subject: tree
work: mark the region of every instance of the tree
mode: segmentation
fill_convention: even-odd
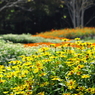
[[[52,28],[56,28],[55,29],[60,27],[60,21],[62,22],[60,14],[61,12],[62,14],[65,12],[59,11],[59,8],[61,3],[60,1],[62,0],[0,0],[0,10],[1,8],[0,15],[0,31],[3,33],[7,33],[11,32],[16,33],[22,33],[20,32],[27,33],[31,33],[32,30],[32,34],[34,32],[40,32],[48,30],[51,30]],[[65,23],[62,23],[62,27],[64,24]]]
[[[95,0],[61,0],[65,2],[64,3],[67,7],[72,21],[73,25],[74,28],[78,27],[82,28],[84,25],[84,14],[85,10],[86,10],[95,4],[94,3]]]
[[[11,8],[11,7],[18,7],[24,10],[27,10],[27,11],[32,11],[32,9],[30,8],[29,9],[26,9],[25,7],[22,6],[26,3],[28,2],[31,2],[31,0],[0,0],[0,13],[3,10],[7,8]],[[33,0],[32,1],[33,1]]]

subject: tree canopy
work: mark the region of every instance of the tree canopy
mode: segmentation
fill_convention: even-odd
[[[73,16],[74,9],[71,9],[69,8],[74,6],[70,6],[74,3],[77,4],[75,8],[76,12],[75,15],[75,19],[76,27],[83,24],[82,23],[83,23],[89,26],[93,26],[95,25],[95,21],[94,17],[95,15],[95,11],[94,13],[95,6],[90,6],[84,7],[88,4],[84,4],[82,8],[87,8],[89,9],[85,11],[85,14],[83,16],[85,17],[83,20],[81,17],[81,19],[83,22],[80,24],[79,25],[77,24],[81,22],[78,22],[79,19],[77,20],[78,15],[82,15],[83,14],[81,13],[78,14],[79,9],[78,11],[77,7],[79,7],[80,10],[80,8],[78,4],[80,3],[78,2],[75,3],[74,1],[80,1],[78,0],[68,0],[68,3],[67,0],[0,0],[0,34],[9,33],[28,33],[35,34],[36,32],[40,32],[49,30],[54,29],[69,28],[73,28],[74,26],[74,14]],[[90,2],[89,1],[94,1],[92,0],[80,0],[81,2],[83,1],[87,1],[89,2],[89,4],[93,3],[94,5],[94,2]],[[91,19],[90,18],[92,18],[93,15],[93,20]],[[90,21],[91,21],[90,25],[89,24]],[[87,13],[92,12],[89,14]],[[84,16],[87,15],[89,16],[85,16],[87,17]],[[87,20],[89,19],[90,19],[91,20]]]

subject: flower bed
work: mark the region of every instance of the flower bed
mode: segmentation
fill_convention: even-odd
[[[49,46],[44,46],[40,48],[36,52],[29,56],[25,56],[25,55],[20,56],[19,60],[11,61],[9,62],[9,66],[0,65],[0,94],[3,95],[94,95],[95,93],[95,78],[94,80],[95,74],[95,47],[93,44],[86,42],[76,41],[73,43],[67,43],[56,46],[56,44],[54,44],[50,43]]]
[[[81,29],[79,28],[74,29],[70,29],[66,28],[68,29],[53,30],[44,32],[38,33],[35,35],[33,36],[38,36],[48,38],[61,38],[59,39],[63,38],[62,39],[64,38],[73,39],[77,37],[81,38],[82,39],[88,39],[89,38],[90,39],[95,37],[95,28],[93,27],[85,27]]]

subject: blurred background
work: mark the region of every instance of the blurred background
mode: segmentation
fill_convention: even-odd
[[[15,34],[28,33],[34,34],[39,33],[44,31],[48,31],[54,29],[60,29],[69,28],[73,28],[73,26],[68,9],[67,7],[62,0],[27,0],[20,0],[24,2],[20,2],[18,5],[15,5],[11,6],[14,0],[9,0],[10,2],[6,2],[5,0],[1,0],[0,3],[0,8],[4,10],[0,10],[0,34],[6,34],[11,33]],[[95,27],[95,6],[92,6],[86,10],[84,16],[84,27]],[[11,5],[4,8],[3,7],[7,5],[8,3]]]

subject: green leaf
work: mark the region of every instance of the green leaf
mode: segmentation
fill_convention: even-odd
[[[65,6],[61,5],[60,4],[60,8],[63,8]]]
[[[0,4],[2,4],[2,1],[0,1]]]
[[[14,12],[14,10],[11,10],[11,12]]]
[[[66,14],[65,16],[64,14],[63,18],[67,18]]]
[[[61,89],[59,88],[58,88],[53,91],[59,91]]]
[[[62,83],[58,83],[60,84],[59,85],[64,86],[66,85]]]

